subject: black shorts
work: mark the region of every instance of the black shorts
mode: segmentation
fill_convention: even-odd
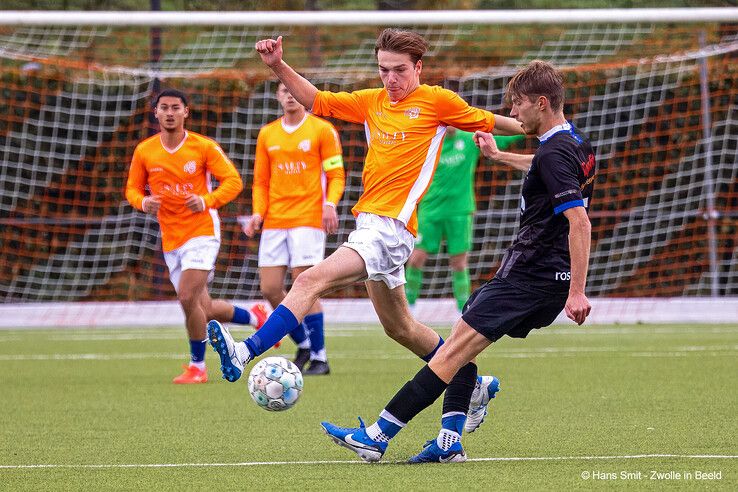
[[[525,338],[532,330],[550,325],[564,308],[568,294],[559,292],[549,293],[537,293],[521,289],[507,281],[495,278],[476,290],[470,297],[464,307],[462,319],[478,332],[493,342],[505,335],[515,338]]]

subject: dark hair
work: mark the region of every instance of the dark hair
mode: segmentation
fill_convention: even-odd
[[[392,28],[386,28],[378,37],[375,44],[375,57],[380,50],[396,53],[408,54],[414,64],[421,59],[428,49],[428,43],[422,36],[414,32]]]
[[[157,95],[154,101],[154,106],[158,106],[159,100],[163,97],[174,97],[179,98],[182,102],[184,106],[188,106],[187,96],[182,92],[178,90],[174,89],[164,89]]]
[[[533,60],[527,66],[516,73],[508,83],[505,95],[505,100],[509,105],[514,97],[526,97],[530,100],[540,96],[545,96],[548,100],[552,109],[557,112],[563,110],[564,100],[564,94],[563,75],[554,66],[547,62],[539,60]]]

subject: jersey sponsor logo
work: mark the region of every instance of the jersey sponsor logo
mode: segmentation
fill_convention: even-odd
[[[291,161],[289,162],[278,163],[276,166],[277,169],[288,175],[292,175],[301,174],[303,170],[307,169],[307,164],[303,161],[297,161],[293,162]]]
[[[405,116],[409,118],[410,119],[416,119],[420,116],[421,110],[420,108],[416,107],[412,107],[404,111]]]
[[[195,160],[191,160],[187,162],[186,162],[183,167],[184,172],[188,173],[189,174],[193,174],[195,173],[197,168],[197,164]]]
[[[560,281],[570,281],[571,277],[571,273],[569,272],[556,272],[555,275],[555,280]]]
[[[394,132],[390,133],[377,130],[374,134],[374,141],[378,142],[385,145],[394,145],[401,142],[405,140],[406,137],[405,132]]]
[[[297,147],[304,152],[309,152],[311,147],[311,143],[309,139],[305,139],[300,142],[299,143]]]
[[[151,173],[159,172],[163,172],[165,170],[161,167],[153,167],[147,171],[149,171]]]
[[[584,183],[580,185],[580,189],[583,190],[590,184],[593,182],[597,175],[595,173],[587,179]]]
[[[174,197],[182,197],[190,195],[194,190],[194,184],[187,182],[183,183],[163,184],[159,189],[158,194],[161,194]]]
[[[449,167],[457,167],[465,162],[465,155],[457,153],[450,154],[446,154],[442,153],[439,163],[440,166]]]
[[[280,150],[280,145],[274,145],[269,147],[268,147],[267,151],[269,152],[276,151]]]

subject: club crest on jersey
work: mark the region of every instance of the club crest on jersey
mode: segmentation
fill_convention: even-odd
[[[184,172],[185,172],[189,174],[194,174],[196,171],[197,167],[197,163],[193,160],[186,162],[183,167]]]
[[[309,139],[305,139],[300,142],[297,147],[304,152],[308,152],[310,151],[311,143]]]
[[[417,107],[412,107],[404,111],[405,116],[409,118],[410,119],[416,119],[420,116],[421,109]]]

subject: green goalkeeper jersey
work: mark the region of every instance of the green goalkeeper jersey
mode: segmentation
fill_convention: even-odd
[[[446,218],[450,216],[469,214],[475,211],[474,178],[480,152],[474,142],[472,133],[456,130],[452,130],[444,139],[439,162],[430,186],[420,203],[418,212],[420,220],[432,220]],[[495,136],[495,140],[500,150],[506,149],[513,141],[525,138],[521,136],[505,137]]]

